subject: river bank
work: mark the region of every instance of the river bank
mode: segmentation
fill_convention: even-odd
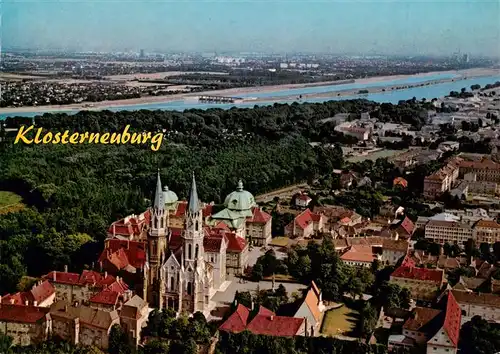
[[[324,97],[335,97],[352,96],[358,94],[360,89],[366,90],[370,93],[374,93],[386,91],[394,91],[399,87],[419,87],[429,82],[429,86],[460,80],[500,75],[500,69],[484,68],[466,70],[426,73],[411,75],[381,76],[355,80],[354,84],[339,83],[339,81],[331,81],[316,85],[306,84],[295,84],[231,89],[193,93],[177,94],[169,96],[151,96],[134,99],[129,99],[65,105],[52,105],[31,107],[0,108],[0,115],[16,115],[16,113],[25,113],[36,112],[40,114],[48,112],[66,111],[97,110],[118,108],[131,109],[138,105],[143,110],[145,105],[166,104],[189,99],[202,94],[226,96],[246,96],[247,103],[253,103],[277,100],[296,100],[299,95],[297,91],[304,90],[313,90],[317,92],[301,93],[303,99],[320,99]],[[440,79],[433,78],[446,75],[451,76]],[[343,86],[352,86],[345,90]],[[286,92],[294,89],[296,92]],[[271,94],[276,91],[276,95]],[[257,96],[252,98],[252,94]],[[369,87],[362,86],[367,84]]]

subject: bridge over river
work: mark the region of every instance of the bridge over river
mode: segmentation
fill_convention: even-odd
[[[198,96],[198,101],[202,102],[219,103],[240,103],[244,101],[244,99],[240,97],[236,97],[218,96],[204,95],[200,95],[202,96]]]

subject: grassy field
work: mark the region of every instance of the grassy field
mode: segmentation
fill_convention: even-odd
[[[354,330],[356,325],[358,313],[344,305],[340,308],[328,310],[325,314],[321,328],[321,333],[325,335],[331,336],[338,335],[344,335],[348,336],[350,332]]]
[[[289,244],[289,238],[285,237],[276,237],[272,239],[272,240],[269,244],[270,246],[285,247]]]
[[[20,210],[24,208],[24,204],[21,203],[22,199],[20,196],[14,193],[5,191],[0,191],[0,214],[6,214],[6,213]]]

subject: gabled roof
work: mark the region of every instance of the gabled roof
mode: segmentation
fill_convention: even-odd
[[[457,302],[461,304],[469,304],[479,306],[500,308],[500,296],[495,294],[487,293],[481,293],[465,292],[453,290],[451,292]]]
[[[261,306],[258,313],[250,322],[247,327],[248,330],[255,334],[274,336],[284,336],[289,337],[297,335],[304,322],[304,318],[298,318],[282,316],[277,316],[269,310]]]
[[[290,227],[294,222],[296,226],[302,229],[304,229],[314,222],[315,221],[319,221],[321,217],[321,214],[316,214],[311,212],[310,209],[305,209],[302,213],[295,217],[295,219],[286,227]]]
[[[203,240],[203,243],[204,251],[209,252],[220,252],[223,242],[223,237],[221,236],[216,235],[212,236],[205,236]]]
[[[149,307],[148,306],[147,302],[137,295],[134,295],[133,297],[124,304],[121,310],[120,315],[121,317],[125,317],[129,318],[138,319],[142,316],[142,311],[145,307]]]
[[[91,297],[88,302],[95,303],[109,305],[117,305],[120,294],[116,291],[115,291],[108,289],[104,289],[104,290]]]
[[[252,207],[252,217],[248,218],[247,217],[247,222],[264,224],[268,222],[272,218],[271,215],[265,212],[258,207],[254,207],[253,209]]]
[[[233,333],[237,333],[245,330],[250,312],[248,308],[238,303],[238,305],[235,312],[229,316],[227,320],[219,327],[220,330]]]
[[[142,268],[146,262],[146,242],[114,239],[107,239],[105,242],[105,248],[99,258],[99,262],[103,262],[106,260],[113,264],[117,269],[121,270],[125,268],[129,265],[137,269]]]
[[[404,322],[403,329],[407,330],[420,332],[425,333],[429,335],[434,335],[436,330],[441,327],[441,323],[435,323],[439,321],[439,316],[442,312],[441,310],[429,308],[419,307],[415,307],[412,312],[411,316]]]
[[[47,280],[34,285],[31,290],[23,292],[19,292],[12,295],[8,294],[2,297],[2,302],[6,304],[25,305],[27,300],[30,305],[34,305],[35,300],[39,304],[47,299],[55,293],[55,287]]]
[[[449,337],[454,346],[457,347],[458,345],[461,323],[461,309],[454,296],[451,290],[448,295],[445,319],[443,326]]]
[[[400,278],[412,279],[416,280],[434,282],[440,284],[443,280],[444,275],[444,271],[440,269],[432,269],[412,267],[408,267],[402,265],[394,271],[391,275],[391,277]]]
[[[102,329],[107,330],[115,323],[119,320],[118,314],[116,310],[108,311],[101,310],[84,306],[77,306],[79,307],[70,306],[66,301],[59,301],[51,306],[50,310],[50,314],[53,319],[58,318],[69,320],[73,320],[79,317],[80,324],[84,324],[90,326]]]
[[[45,318],[47,313],[49,312],[48,308],[42,307],[26,306],[6,304],[0,303],[0,321],[5,322],[28,323],[35,323]]]
[[[409,244],[406,240],[402,240],[384,239],[382,243],[382,248],[385,250],[390,250],[394,251],[407,252],[408,248],[409,248]]]
[[[304,300],[311,313],[316,321],[317,322],[319,322],[321,317],[321,312],[318,305],[320,304],[319,290],[315,284],[313,281],[308,291]]]
[[[227,250],[231,252],[234,252],[239,253],[243,251],[247,245],[247,244],[246,240],[240,237],[239,237],[234,233],[226,233],[225,235],[227,239],[228,243]]]
[[[414,227],[414,223],[407,217],[405,217],[401,223],[399,225],[406,233],[410,235],[413,233]]]

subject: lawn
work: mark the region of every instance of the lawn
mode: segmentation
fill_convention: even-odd
[[[271,246],[286,247],[289,243],[289,238],[285,237],[276,237],[272,239],[272,241],[268,244]]]
[[[342,307],[335,309],[328,310],[325,314],[321,328],[321,334],[332,336],[337,335],[343,335],[347,336],[355,329],[356,323],[358,319],[358,312],[349,308],[345,304]]]
[[[22,201],[22,197],[14,193],[5,191],[0,191],[0,214],[5,214],[9,212],[17,211],[25,207],[24,206],[21,202]]]

